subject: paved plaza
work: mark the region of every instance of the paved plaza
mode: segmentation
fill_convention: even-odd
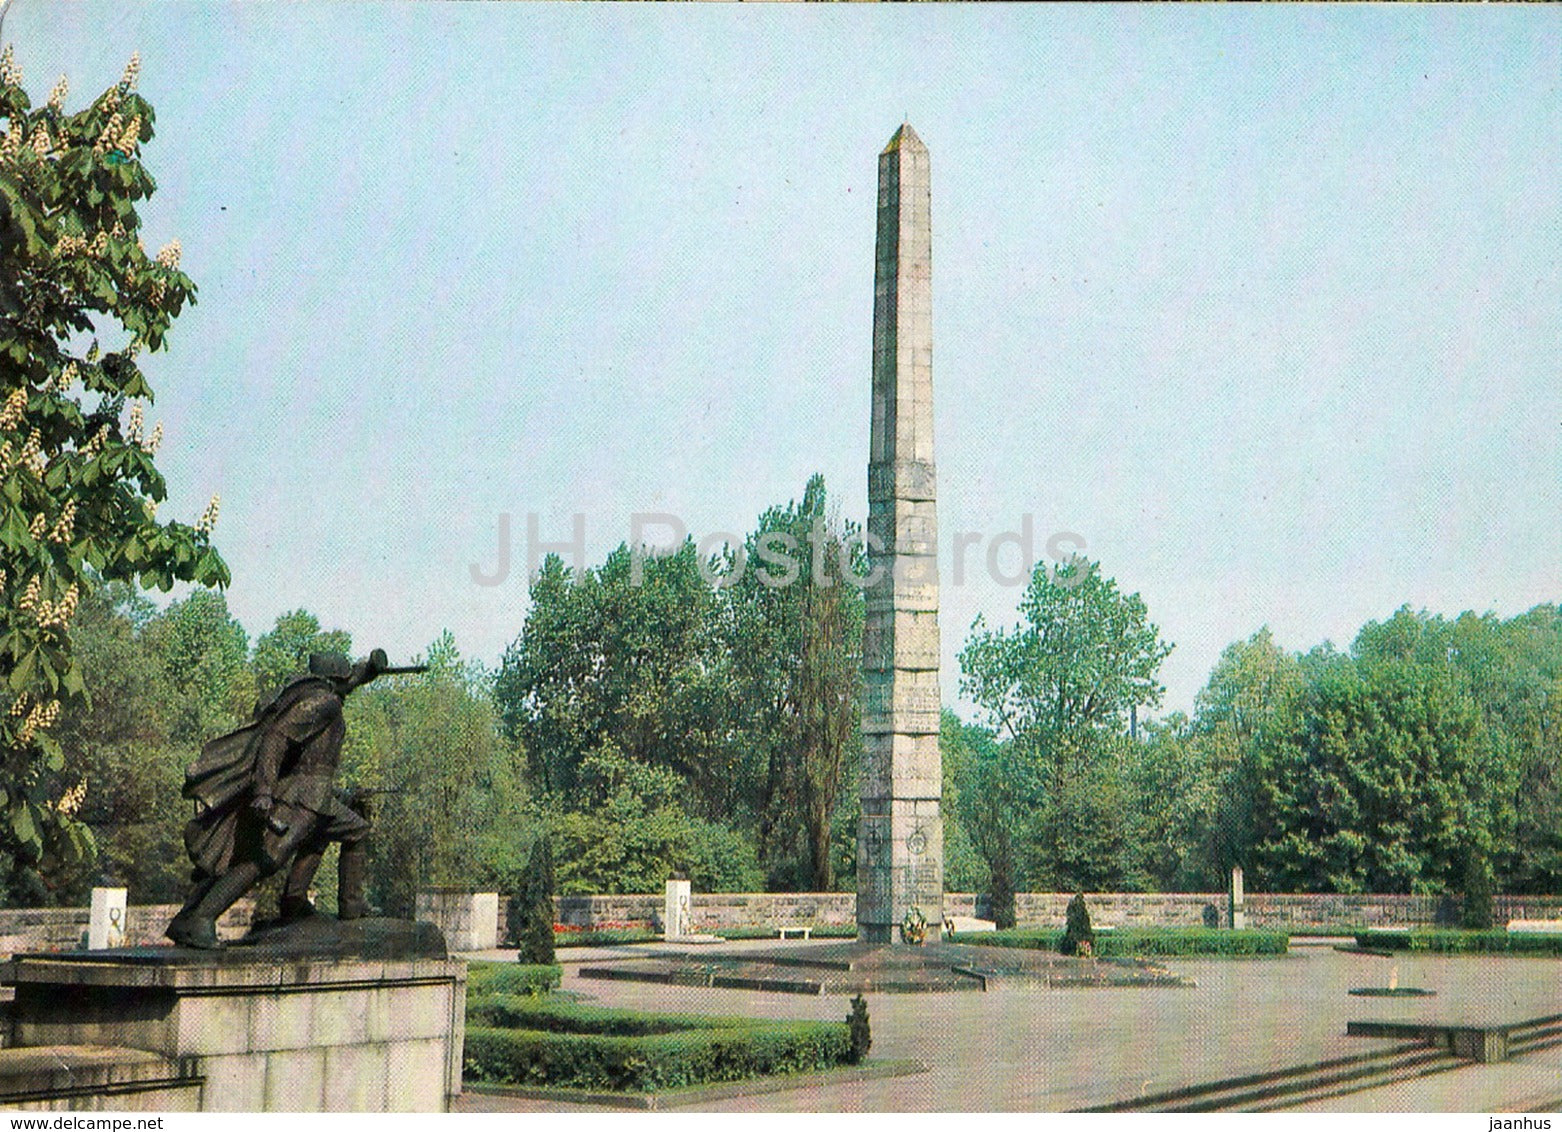
[[[1296,946],[1288,957],[1168,960],[1168,967],[1197,981],[1195,988],[1050,989],[1013,985],[982,992],[869,996],[875,1058],[919,1059],[932,1066],[928,1073],[758,1094],[700,1104],[702,1111],[1037,1111],[1078,1109],[1214,1080],[1391,1047],[1394,1041],[1345,1037],[1347,1021],[1362,1019],[1420,1019],[1477,1023],[1518,1021],[1562,1012],[1562,962],[1543,958],[1398,956],[1392,959],[1343,953],[1318,945]],[[1306,1107],[1339,1111],[1484,1111],[1521,1109],[1562,1103],[1562,1050],[1552,1049],[1492,1065],[1469,1065],[1421,1080],[1382,1087]],[[612,1006],[789,1018],[845,1018],[847,999],[579,979],[580,967],[655,949],[621,948],[562,953],[565,988]],[[467,1093],[458,1108],[468,1111],[551,1111],[578,1107]],[[1436,996],[1417,999],[1360,998],[1347,993],[1352,987],[1385,986],[1396,971],[1399,986],[1434,989]]]

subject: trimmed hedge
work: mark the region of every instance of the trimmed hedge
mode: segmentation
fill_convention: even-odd
[[[470,1080],[523,1085],[644,1092],[758,1076],[831,1068],[853,1061],[852,1036],[847,1022],[770,1022],[743,1018],[658,1014],[582,1006],[539,999],[494,995],[470,1004],[465,1040],[464,1071]]]
[[[542,995],[560,986],[562,972],[559,965],[534,965],[514,963],[471,962],[468,967],[467,984],[468,999],[492,994],[523,995]]]
[[[1562,956],[1562,933],[1542,933],[1510,932],[1502,930],[1473,931],[1430,930],[1376,931],[1359,932],[1355,937],[1359,946],[1444,954],[1474,953],[1485,954],[1517,954]]]
[[[470,997],[466,1017],[475,1026],[567,1033],[621,1036],[642,1036],[700,1029],[739,1028],[756,1024],[754,1020],[741,1017],[647,1012],[582,1004],[549,997],[538,998],[493,994],[480,998]]]
[[[1123,928],[1095,931],[1094,954],[1098,957],[1177,956],[1239,956],[1282,955],[1287,953],[1289,937],[1285,933],[1264,931],[1196,928]],[[1064,939],[1064,931],[1056,929],[1017,928],[990,932],[956,932],[945,937],[948,942],[979,945],[1057,951]]]

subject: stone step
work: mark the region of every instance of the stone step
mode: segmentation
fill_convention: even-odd
[[[1363,1082],[1359,1088],[1374,1087],[1394,1075],[1439,1061],[1460,1064],[1450,1055],[1417,1042],[1397,1045],[1387,1050],[1345,1056],[1205,1083],[1086,1109],[1092,1112],[1193,1112],[1255,1110],[1256,1105],[1284,1097],[1286,1104],[1294,1104],[1349,1082]]]

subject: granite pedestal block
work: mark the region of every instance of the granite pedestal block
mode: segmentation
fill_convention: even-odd
[[[44,1046],[0,1051],[0,1108],[30,1111],[132,1111],[175,1112],[198,1111],[202,1081],[195,1058],[173,1060],[142,1050],[93,1046]]]
[[[212,953],[161,947],[18,957],[0,967],[0,981],[16,988],[7,1045],[14,1047],[99,1046],[143,1051],[185,1066],[199,1078],[199,1111],[446,1111],[460,1089],[464,1028],[465,962],[443,958],[375,958],[266,955],[241,946]]]
[[[489,950],[498,947],[499,896],[497,892],[479,893],[457,888],[436,888],[418,892],[416,899],[415,917],[417,921],[433,924],[439,928],[452,952],[465,952]]]

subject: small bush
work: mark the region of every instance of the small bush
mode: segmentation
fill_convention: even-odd
[[[1356,935],[1358,946],[1443,954],[1475,953],[1488,954],[1517,954],[1562,956],[1562,933],[1508,932],[1504,930],[1472,931],[1415,929],[1399,931],[1365,931]]]
[[[467,994],[469,999],[492,994],[535,995],[545,994],[559,986],[561,981],[561,969],[557,964],[539,965],[487,963],[474,962],[468,966]]]
[[[1092,929],[1088,910],[1082,893],[1076,893],[1067,906],[1065,930],[1059,946],[1060,952],[1065,955],[1076,955],[1081,953],[1084,945],[1088,945],[1087,956],[1095,954],[1095,935]]]
[[[854,1064],[859,1063],[867,1054],[872,1045],[871,1030],[866,1002],[862,995],[858,994],[851,999],[851,1010],[847,1019],[850,1037],[850,1052],[849,1061]]]
[[[1095,933],[1093,948],[1094,956],[1117,958],[1149,956],[1237,956],[1282,955],[1288,952],[1288,937],[1285,933],[1249,930],[1190,928],[1126,928]],[[989,932],[961,932],[948,937],[948,942],[1038,950],[1061,951],[1065,933],[1056,929],[1028,928]]]

